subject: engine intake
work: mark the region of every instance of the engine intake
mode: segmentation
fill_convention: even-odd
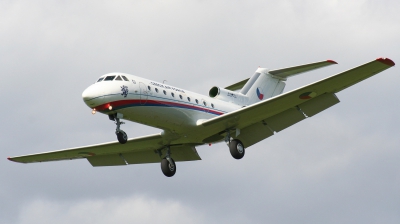
[[[237,92],[232,91],[220,88],[216,86],[213,86],[209,91],[209,96],[213,98],[225,101],[234,103],[240,105],[244,105],[247,98],[247,97]]]

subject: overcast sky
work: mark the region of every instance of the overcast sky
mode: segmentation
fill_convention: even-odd
[[[399,109],[400,81],[398,65],[337,94],[341,102],[328,110],[283,131],[247,149],[245,158],[238,161],[232,158],[225,144],[198,147],[202,161],[178,163],[177,172],[173,178],[166,178],[162,173],[159,164],[93,168],[87,160],[66,161],[24,165],[8,161],[6,157],[61,149],[115,140],[115,125],[103,114],[91,115],[80,94],[101,75],[111,72],[123,72],[139,76],[204,94],[213,86],[223,87],[252,76],[258,66],[275,69],[329,59],[335,60],[340,64],[288,79],[286,91],[290,90],[381,57],[388,57],[400,64],[400,1],[331,0],[327,1],[152,1],[6,1],[0,1],[0,92],[2,100],[0,167],[0,223],[189,223],[400,223],[400,166]],[[161,130],[129,122],[123,127],[130,137],[155,133]]]

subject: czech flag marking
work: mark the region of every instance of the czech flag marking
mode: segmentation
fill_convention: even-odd
[[[310,99],[316,96],[318,94],[314,92],[307,92],[302,94],[298,97],[301,99]]]
[[[256,89],[258,90],[256,90],[258,98],[261,100],[263,99],[264,95],[261,93],[259,88]]]

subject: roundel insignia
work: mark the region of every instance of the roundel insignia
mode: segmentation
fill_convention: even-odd
[[[314,92],[306,92],[302,94],[298,97],[301,99],[310,99],[316,96],[318,94]]]
[[[80,152],[77,154],[90,156],[94,156],[97,154],[90,152]]]

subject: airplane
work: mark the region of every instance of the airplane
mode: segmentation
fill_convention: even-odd
[[[121,73],[111,73],[103,75],[83,91],[82,96],[84,102],[92,110],[92,114],[99,113],[107,115],[110,120],[115,122],[116,128],[115,133],[118,141],[48,152],[12,157],[8,157],[10,161],[25,163],[79,159],[86,158],[93,167],[104,166],[114,166],[147,163],[161,163],[161,170],[165,176],[172,177],[176,172],[176,162],[201,160],[195,146],[221,142],[225,141],[233,158],[240,159],[245,155],[245,149],[273,135],[298,122],[315,115],[340,102],[335,94],[396,64],[390,58],[379,58],[370,62],[299,88],[283,93],[288,78],[309,71],[336,64],[336,61],[329,60],[272,70],[259,67],[251,77],[223,88],[215,86],[209,90],[209,96],[199,94],[180,88],[132,75]],[[162,133],[128,139],[126,132],[121,129],[122,120],[130,121],[162,129]]]

